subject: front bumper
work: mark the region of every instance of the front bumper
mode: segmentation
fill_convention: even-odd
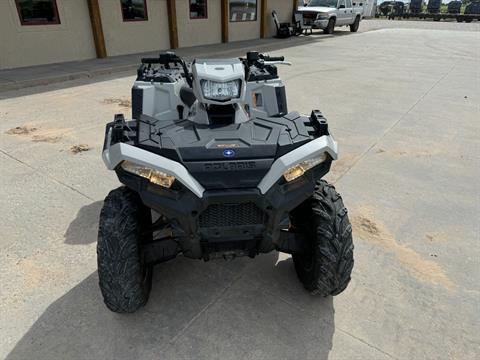
[[[181,163],[174,161],[132,145],[121,142],[112,143],[112,127],[107,132],[102,157],[108,169],[112,170],[116,169],[121,162],[127,160],[168,174],[173,176],[188,189],[201,199],[206,190],[188,171]],[[311,141],[280,157],[273,162],[270,169],[256,187],[264,194],[278,181],[282,178],[283,173],[293,166],[303,161],[321,154],[326,153],[335,161],[337,158],[337,144],[333,137],[329,133]]]
[[[195,258],[207,258],[234,250],[236,255],[254,255],[260,252],[269,252],[277,247],[281,230],[289,227],[289,212],[311,196],[314,190],[316,180],[320,179],[329,171],[332,160],[337,158],[337,144],[329,132],[289,152],[275,160],[267,173],[256,187],[218,190],[207,190],[190,174],[183,164],[145,150],[112,135],[112,126],[107,126],[103,155],[103,159],[108,169],[116,171],[119,181],[138,193],[145,205],[166,217],[172,226],[172,235],[185,256]],[[124,161],[130,161],[175,176],[176,180],[171,189],[152,184],[149,180],[127,172],[120,165]],[[284,180],[283,173],[292,166],[323,153],[329,154],[326,160],[289,184]]]
[[[235,250],[236,255],[253,255],[272,251],[277,247],[281,230],[289,227],[289,213],[313,194],[316,180],[321,178],[329,171],[332,159],[328,160],[307,172],[301,177],[289,183],[280,181],[271,187],[267,193],[262,194],[258,188],[218,190],[209,190],[204,192],[201,199],[179,182],[169,189],[154,185],[147,180],[127,172],[120,167],[116,169],[119,181],[139,194],[144,204],[169,219],[173,229],[173,234],[185,256],[193,258],[208,258],[230,250]]]
[[[322,30],[327,28],[328,26],[329,19],[318,19],[313,22],[313,27],[315,28],[322,29]]]

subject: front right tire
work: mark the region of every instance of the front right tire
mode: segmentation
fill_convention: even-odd
[[[145,233],[151,225],[151,212],[142,202],[137,193],[125,187],[120,187],[110,192],[105,199],[100,215],[97,249],[97,254],[99,285],[106,305],[111,311],[119,313],[130,313],[134,312],[146,304],[150,291],[152,279],[152,266],[145,263],[142,248],[143,243],[148,241],[152,236]]]
[[[298,277],[308,291],[316,295],[326,296],[339,294],[346,288],[350,280],[354,262],[353,257],[353,251],[352,228],[342,199],[333,186],[322,180],[317,182],[313,196],[291,212],[291,224],[294,231],[299,232],[306,243],[303,253],[294,253],[292,257]]]

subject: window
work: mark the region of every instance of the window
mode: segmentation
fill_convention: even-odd
[[[337,6],[337,0],[311,0],[308,4],[307,6],[310,7],[323,7],[336,8]]]
[[[204,19],[208,18],[207,7],[207,0],[189,0],[190,5],[189,8],[190,15],[190,19]]]
[[[338,6],[339,10],[341,8],[345,8],[345,0],[339,0],[338,2]]]
[[[351,0],[346,0],[346,8],[352,8],[352,5]]]
[[[232,22],[257,21],[257,0],[229,0],[229,7],[230,21]]]
[[[16,5],[20,20],[22,25],[39,25],[60,24],[60,22],[56,0],[16,0]]]
[[[146,0],[120,0],[121,4],[122,13],[123,21],[144,21],[148,20]]]

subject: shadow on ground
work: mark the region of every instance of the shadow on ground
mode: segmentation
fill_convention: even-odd
[[[181,257],[155,267],[152,292],[148,304],[135,314],[114,314],[104,306],[98,286],[97,272],[93,273],[49,306],[11,351],[6,359],[124,359],[193,358],[197,359],[262,358],[306,358],[327,359],[332,346],[332,339],[334,332],[334,311],[332,298],[313,297],[305,291],[298,281],[290,258],[280,261],[276,252],[252,259],[242,258],[230,262],[220,261],[205,262]],[[66,232],[66,244],[90,244],[96,237],[98,215],[102,202],[96,202],[82,208]]]
[[[103,205],[103,201],[98,201],[82,207],[77,214],[76,218],[71,222],[64,235],[66,244],[75,245],[84,245],[96,242],[98,233],[98,221],[101,209]]]

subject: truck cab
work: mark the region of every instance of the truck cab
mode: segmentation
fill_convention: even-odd
[[[314,28],[318,28],[324,30],[325,33],[332,34],[334,30],[335,26],[350,26],[350,30],[353,32],[357,32],[361,19],[363,9],[357,6],[353,7],[352,0],[311,0],[309,4],[303,7],[299,7],[297,10],[303,14],[305,25],[310,25]]]

